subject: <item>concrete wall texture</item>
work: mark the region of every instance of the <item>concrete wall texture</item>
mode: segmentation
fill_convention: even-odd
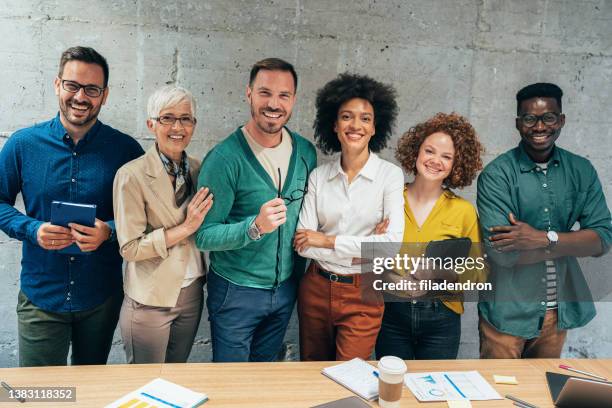
[[[609,203],[612,196],[612,152],[608,141],[612,136],[612,0],[355,0],[348,2],[316,0],[190,0],[123,0],[79,2],[75,1],[0,0],[0,59],[3,68],[0,83],[0,147],[13,131],[54,116],[58,108],[52,85],[61,52],[71,45],[89,45],[101,52],[110,63],[110,97],[100,116],[103,121],[136,137],[146,149],[153,141],[145,126],[146,98],[157,86],[174,82],[191,89],[199,100],[197,133],[188,151],[200,157],[250,116],[244,95],[250,66],[263,57],[278,56],[295,64],[300,80],[297,104],[289,126],[312,140],[315,91],[326,82],[345,70],[367,74],[397,86],[401,111],[393,142],[381,155],[392,161],[395,141],[409,127],[439,111],[456,111],[470,118],[486,147],[486,162],[517,144],[519,136],[514,128],[515,92],[526,83],[546,81],[559,83],[565,94],[563,107],[568,119],[558,144],[590,159],[599,173]],[[17,365],[16,301],[19,285],[21,244],[0,232],[0,367]],[[597,302],[598,316],[588,326],[570,332],[564,353],[568,357],[612,357],[611,303]],[[473,303],[464,315],[460,358],[475,358],[478,354],[477,317]],[[211,356],[208,323],[204,315],[190,360],[209,361]],[[295,316],[286,337],[288,358],[297,358],[297,326]],[[601,282],[609,281],[609,257],[586,261],[599,270]],[[125,361],[118,332],[110,360],[114,364]],[[459,193],[473,201],[476,193],[473,186]]]

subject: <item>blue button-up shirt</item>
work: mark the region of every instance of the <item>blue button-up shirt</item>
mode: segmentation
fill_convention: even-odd
[[[112,191],[113,182],[116,171],[125,163],[142,155],[143,150],[136,140],[98,121],[76,146],[68,135],[57,114],[54,119],[13,133],[0,152],[0,229],[13,238],[23,241],[21,280],[21,289],[33,304],[45,310],[56,312],[66,312],[88,310],[100,305],[122,286],[122,261],[116,240],[104,242],[97,250],[86,255],[66,255],[41,248],[37,242],[37,232],[41,224],[50,220],[51,202],[57,200],[97,205],[96,217],[106,222],[114,229]],[[22,193],[26,215],[14,208],[18,192]]]

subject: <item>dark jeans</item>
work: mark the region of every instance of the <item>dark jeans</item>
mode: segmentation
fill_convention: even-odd
[[[234,284],[216,274],[211,270],[208,275],[207,289],[208,293],[207,303],[211,332],[214,362],[275,361],[281,348],[287,326],[293,311],[297,293],[297,284],[294,278],[289,279],[281,283],[277,289],[262,289],[246,287]]]
[[[461,317],[449,309],[439,300],[432,301],[418,301],[386,302],[385,311],[375,350],[377,358],[388,355],[396,356],[405,360],[444,359],[456,359],[458,351],[461,331]]]
[[[60,313],[46,311],[37,307],[20,291],[18,297],[17,311],[18,319],[19,353],[19,363],[21,367],[36,366],[57,366],[66,365],[69,348],[72,342],[71,365],[94,365],[106,364],[118,318],[123,298],[123,290],[108,299],[101,305],[93,309],[85,311]]]

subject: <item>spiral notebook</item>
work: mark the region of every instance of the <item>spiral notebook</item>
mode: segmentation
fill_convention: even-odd
[[[322,374],[348,389],[363,398],[369,401],[378,398],[378,380],[376,368],[360,358],[356,358],[349,361],[323,369]]]

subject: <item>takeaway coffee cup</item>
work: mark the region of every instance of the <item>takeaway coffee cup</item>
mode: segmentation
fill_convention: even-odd
[[[394,356],[384,356],[378,361],[379,383],[379,406],[382,408],[399,408],[403,385],[404,375],[407,370],[407,366],[403,360]]]

